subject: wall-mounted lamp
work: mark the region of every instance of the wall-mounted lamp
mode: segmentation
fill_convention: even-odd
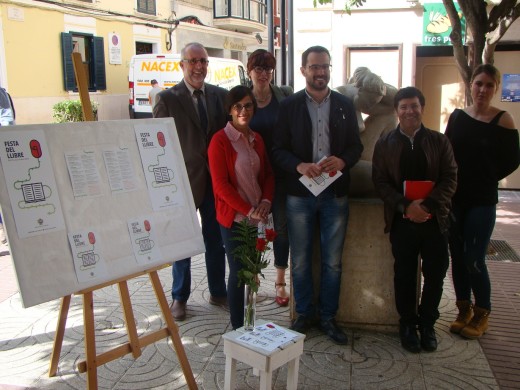
[[[261,44],[262,44],[263,40],[259,33],[256,33],[255,37],[258,43]]]
[[[176,14],[173,10],[170,16],[166,22],[170,25],[167,29],[166,42],[166,48],[168,51],[171,50],[172,46],[172,34],[179,24],[179,20],[176,18]]]

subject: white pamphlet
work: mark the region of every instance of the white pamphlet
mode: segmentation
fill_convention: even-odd
[[[65,224],[51,158],[48,148],[45,135],[43,130],[25,131],[2,131],[0,133],[0,157],[5,177],[5,184],[7,188],[19,237],[24,238],[59,231],[65,229]],[[17,126],[9,126],[13,129]]]
[[[134,255],[138,264],[149,264],[158,262],[162,260],[162,255],[158,243],[156,232],[157,228],[152,217],[143,218],[128,220],[127,222]]]
[[[304,175],[302,175],[299,179],[302,183],[313,195],[317,196],[342,175],[342,171],[334,171],[327,173],[323,172],[322,174],[316,177],[310,178]],[[319,160],[317,164],[318,164],[328,157],[324,156],[323,158]]]
[[[282,350],[284,346],[293,342],[299,335],[271,322],[255,327],[253,331],[246,332],[236,339],[241,342],[241,343],[265,350],[269,351],[273,351],[280,347]]]
[[[176,165],[175,160],[183,161],[182,156],[175,156],[169,135],[169,127],[165,124],[144,125],[136,124],[134,127],[142,164],[152,205],[153,211],[160,211],[166,209],[184,205],[185,201],[180,187],[182,184],[179,173],[179,169]]]
[[[102,255],[102,250],[99,239],[99,234],[93,230],[85,230],[83,231],[69,232],[68,235],[69,241],[72,251],[74,266],[78,282],[83,283],[93,279],[106,279],[108,274],[105,261]]]

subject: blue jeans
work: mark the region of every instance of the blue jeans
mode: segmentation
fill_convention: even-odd
[[[276,184],[274,197],[272,205],[272,210],[274,226],[277,235],[273,243],[274,262],[275,268],[288,269],[289,250],[289,241],[287,225],[286,204],[286,199],[287,195],[283,184],[277,182]]]
[[[483,206],[468,208],[462,208],[454,205],[453,212],[455,219],[451,229],[449,243],[452,260],[452,277],[457,300],[464,300],[471,301],[471,291],[475,297],[475,305],[491,311],[491,283],[485,260],[488,245],[494,228],[496,217],[496,205]]]
[[[228,304],[230,312],[230,319],[233,330],[243,326],[244,316],[244,285],[238,286],[238,272],[243,266],[241,262],[234,257],[233,252],[240,242],[232,239],[235,235],[234,230],[236,229],[237,223],[234,222],[230,229],[220,225],[221,234],[223,239],[229,267],[228,282]]]
[[[212,186],[208,184],[206,193],[203,201],[199,208],[200,218],[201,216],[202,233],[206,251],[205,258],[209,290],[211,295],[215,297],[226,297],[225,270],[225,253],[218,223],[216,219],[216,214]],[[191,257],[174,262],[172,269],[173,278],[172,293],[172,299],[184,302],[188,300],[191,290]]]
[[[347,226],[349,211],[347,196],[338,198],[332,193],[324,192],[317,196],[299,197],[287,195],[287,216],[289,236],[291,251],[291,270],[292,274],[296,314],[310,318],[318,314],[314,305],[312,267],[314,231],[319,223],[320,231],[321,259],[321,271],[319,305],[318,311],[322,322],[334,318],[338,308],[341,278],[342,255]]]

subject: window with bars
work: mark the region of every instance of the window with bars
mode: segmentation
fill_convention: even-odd
[[[152,15],[156,15],[156,0],[137,0],[137,11],[143,13]]]

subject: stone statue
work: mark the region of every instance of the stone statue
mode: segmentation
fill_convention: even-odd
[[[350,98],[354,103],[357,113],[361,140],[364,146],[364,150],[359,161],[351,171],[350,197],[375,197],[375,191],[371,180],[372,158],[375,144],[380,136],[396,128],[398,121],[393,104],[393,99],[398,89],[386,83],[379,76],[373,73],[366,67],[358,67],[347,84],[336,88],[337,91]]]

